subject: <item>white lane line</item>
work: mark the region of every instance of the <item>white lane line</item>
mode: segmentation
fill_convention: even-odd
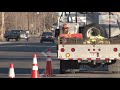
[[[46,57],[48,57],[46,56],[48,55],[43,52],[41,52],[42,55]]]
[[[22,57],[18,56],[9,56],[5,57],[4,56],[0,57],[0,59],[23,59],[23,58],[25,59],[34,58],[30,56],[31,57],[27,57],[21,56]],[[42,56],[43,57],[36,57],[41,60],[42,59],[46,59],[46,58]],[[54,56],[53,60],[54,59],[56,59],[58,58]]]
[[[12,44],[14,42],[0,42],[0,44]]]
[[[17,47],[24,46],[25,46],[27,45],[24,45],[11,45],[7,46],[0,46],[1,47],[12,47],[19,46]],[[49,47],[51,46],[44,46],[32,45],[28,45],[27,46],[28,47],[34,46],[35,47]],[[53,46],[51,47],[56,47],[57,46]]]

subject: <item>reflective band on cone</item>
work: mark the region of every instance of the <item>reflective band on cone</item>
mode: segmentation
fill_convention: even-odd
[[[51,61],[53,60],[49,57],[48,56],[47,61]]]
[[[33,66],[32,70],[38,70],[38,66]]]

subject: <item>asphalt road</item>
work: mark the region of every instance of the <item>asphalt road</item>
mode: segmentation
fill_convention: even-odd
[[[18,78],[22,76],[23,79],[25,77],[23,76],[29,75],[26,77],[30,78],[31,76],[31,72],[32,68],[33,58],[34,54],[37,54],[37,59],[38,63],[39,71],[40,74],[44,74],[45,70],[47,57],[46,58],[47,49],[50,48],[51,52],[52,60],[53,60],[52,64],[54,69],[54,73],[59,73],[59,61],[57,60],[56,53],[56,44],[50,43],[44,42],[46,43],[40,44],[39,40],[40,42],[39,38],[31,38],[30,41],[27,42],[26,40],[21,40],[17,42],[13,40],[12,40],[9,42],[1,42],[0,45],[0,78],[4,77],[6,78],[8,77],[9,67],[10,63],[13,63],[14,65],[14,67],[16,78],[18,77]]]
[[[60,64],[58,59],[57,58],[56,48],[56,44],[50,43],[46,43],[48,42],[41,44],[39,42],[39,38],[31,38],[30,41],[22,40],[21,40],[17,42],[13,40],[12,40],[9,42],[0,42],[0,78],[8,78],[9,68],[10,63],[13,63],[14,65],[15,74],[15,78],[31,78],[31,74],[32,68],[33,58],[34,54],[37,54],[38,67],[39,73],[41,76],[41,78],[46,78],[48,77],[44,77],[45,70],[46,66],[47,54],[47,50],[49,47],[51,51],[52,61],[53,73],[53,77],[49,77],[52,78],[119,78],[120,76],[120,74],[119,73],[115,74],[107,73],[107,71],[106,73],[107,67],[105,67],[103,68],[102,66],[95,69],[87,67],[87,66],[85,67],[81,66],[81,72],[82,70],[84,71],[85,69],[91,71],[104,71],[106,72],[95,73],[90,73],[92,72],[87,73],[83,72],[79,73],[71,72],[73,73],[61,74],[59,72],[59,68]]]

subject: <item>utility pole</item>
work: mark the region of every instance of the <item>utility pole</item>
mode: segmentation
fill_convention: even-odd
[[[43,19],[44,21],[44,31],[46,31],[45,28],[45,13],[43,13],[44,17]]]
[[[77,19],[77,11],[76,14],[76,19],[75,17],[76,20],[76,24],[78,20]]]
[[[17,11],[15,15],[16,23],[16,31],[17,29]]]
[[[28,25],[28,32],[29,30],[29,12],[27,13]]]
[[[109,11],[109,38],[111,38],[111,13]]]
[[[3,42],[4,38],[5,27],[4,16],[4,12],[2,12],[2,20],[1,33],[1,39]]]

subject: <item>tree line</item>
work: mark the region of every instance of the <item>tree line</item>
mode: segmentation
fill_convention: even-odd
[[[57,14],[54,12],[4,12],[4,23],[5,31],[7,30],[18,29],[27,30],[29,29],[31,35],[41,34],[43,31],[47,31],[51,30],[52,25],[57,22]],[[0,28],[2,25],[2,12],[0,12]],[[0,32],[1,34],[1,30]]]

